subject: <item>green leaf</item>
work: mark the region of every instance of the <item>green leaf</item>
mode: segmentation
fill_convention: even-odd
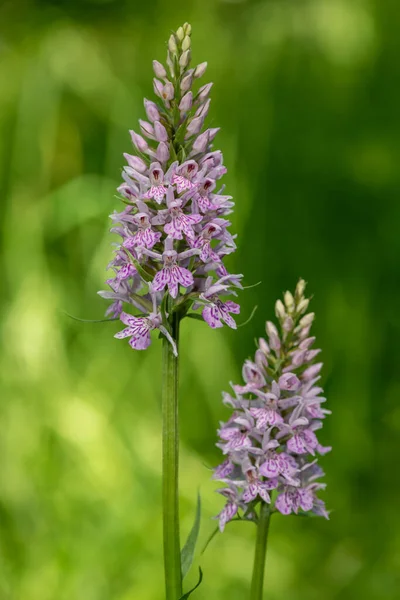
[[[87,319],[83,319],[70,314],[68,312],[64,311],[63,310],[63,314],[74,320],[81,322],[90,323],[96,323],[109,322],[119,320],[119,318],[109,318],[93,320]]]
[[[185,544],[181,552],[182,578],[184,578],[190,569],[192,564],[200,528],[201,508],[201,500],[200,495],[198,492],[195,520],[192,527]]]
[[[202,555],[206,550],[208,546],[214,538],[219,532],[219,527],[217,526],[211,534],[207,540],[201,552]]]
[[[137,270],[141,276],[146,282],[150,282],[153,278],[152,275],[147,272],[140,264],[131,253],[128,248],[127,250],[128,254],[129,254],[130,260]]]
[[[187,313],[185,316],[189,318],[197,320],[204,321],[202,315],[195,313]]]
[[[175,143],[178,144],[182,144],[184,140],[184,136],[186,129],[186,122],[183,122],[178,128],[175,134],[174,139]]]
[[[184,594],[179,600],[187,600],[192,592],[196,590],[200,585],[202,581],[203,577],[203,573],[201,569],[201,567],[199,567],[199,579],[197,584],[189,591]]]
[[[186,155],[185,148],[181,145],[177,154],[178,159],[180,163],[183,163],[186,159]]]

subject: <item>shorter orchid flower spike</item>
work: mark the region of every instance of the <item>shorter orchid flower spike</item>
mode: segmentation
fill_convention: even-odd
[[[304,296],[305,282],[300,279],[294,295],[285,292],[284,303],[277,301],[276,312],[280,327],[269,321],[266,326],[268,340],[260,339],[254,361],[246,360],[243,369],[244,385],[233,385],[234,395],[224,393],[224,403],[234,409],[231,417],[218,429],[219,441],[217,445],[224,453],[224,462],[214,469],[214,478],[222,482],[226,487],[219,491],[226,499],[226,504],[218,516],[221,532],[229,520],[241,512],[249,519],[256,518],[258,506],[262,503],[268,503],[270,511],[285,514],[314,514],[330,518],[322,500],[317,495],[319,491],[325,489],[325,484],[318,481],[325,475],[317,461],[317,456],[330,451],[330,447],[325,447],[320,444],[315,432],[321,428],[325,417],[331,412],[322,407],[325,400],[322,388],[318,385],[322,363],[313,362],[319,351],[311,349],[316,339],[309,336],[310,326],[314,318],[313,312],[302,317],[307,300]],[[213,319],[223,318],[214,309]],[[207,292],[212,295],[212,285]],[[225,285],[221,279],[218,285]]]

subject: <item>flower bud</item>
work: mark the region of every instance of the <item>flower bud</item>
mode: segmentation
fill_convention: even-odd
[[[280,319],[284,319],[286,316],[286,314],[284,306],[281,300],[277,300],[275,306],[275,313],[277,318]]]
[[[164,67],[159,61],[155,60],[153,60],[153,69],[156,76],[157,77],[163,79],[167,77],[167,73]]]
[[[169,52],[173,55],[177,55],[178,51],[178,50],[175,37],[172,33],[171,35],[168,42],[168,48]]]
[[[191,91],[189,91],[183,96],[179,105],[179,107],[180,111],[185,112],[189,111],[191,109],[193,102],[193,95]]]
[[[163,96],[163,91],[164,87],[162,83],[158,79],[154,78],[153,81],[153,86],[154,92],[158,97],[162,98]]]
[[[309,303],[309,299],[305,298],[304,298],[298,303],[297,308],[298,315],[303,313],[307,310]]]
[[[200,105],[196,112],[194,116],[197,117],[201,117],[204,119],[205,119],[208,113],[211,102],[211,99],[208,99],[204,104]]]
[[[205,152],[209,142],[209,133],[206,131],[197,137],[193,144],[192,148],[194,153],[201,153]]]
[[[163,89],[162,95],[163,99],[168,101],[173,99],[174,97],[174,88],[172,83],[168,81],[164,86]]]
[[[304,359],[308,362],[312,361],[321,351],[321,349],[314,349],[312,350],[311,350],[306,353],[306,358]]]
[[[294,311],[295,305],[294,299],[293,296],[290,291],[286,291],[284,295],[284,299],[285,305],[289,313],[291,313]]]
[[[147,117],[149,121],[153,122],[157,120],[160,120],[160,114],[157,107],[155,103],[146,99],[145,98],[144,103],[145,109]]]
[[[191,41],[189,36],[187,35],[186,35],[183,40],[182,43],[182,50],[185,51],[189,50],[189,49],[191,45]]]
[[[187,137],[198,134],[200,131],[202,127],[203,123],[203,119],[198,117],[197,118],[193,118],[189,123],[187,127]]]
[[[259,338],[258,343],[259,343],[259,347],[266,355],[269,354],[270,350],[268,344],[264,338]]]
[[[309,327],[307,326],[311,325],[315,317],[315,313],[309,313],[303,317],[302,318],[299,322],[299,326],[302,328]]]
[[[210,141],[214,140],[214,139],[220,130],[219,126],[218,128],[211,128],[207,130],[209,133],[209,139]]]
[[[160,142],[160,143],[157,148],[156,155],[156,156],[160,163],[164,163],[167,162],[170,156],[170,153],[168,145],[164,142]]]
[[[203,62],[197,66],[196,67],[194,71],[194,78],[200,78],[205,72],[207,68],[207,62]]]
[[[255,355],[255,361],[257,365],[260,369],[269,367],[268,366],[268,361],[266,356],[265,353],[263,353],[261,349],[257,349]]]
[[[273,335],[278,336],[278,331],[275,325],[271,321],[267,321],[266,324],[266,331],[268,335]]]
[[[301,366],[304,362],[305,361],[307,352],[304,350],[296,350],[291,356],[292,366],[297,367]]]
[[[289,316],[287,316],[283,322],[282,327],[285,332],[290,332],[293,328],[294,324],[293,319]]]
[[[154,131],[156,139],[160,142],[164,142],[168,141],[168,134],[166,128],[158,121],[157,120],[154,124]]]
[[[181,70],[183,70],[189,65],[191,58],[191,54],[190,50],[187,50],[183,52],[179,59],[179,64],[181,68]]]
[[[314,337],[310,337],[305,339],[299,344],[299,348],[302,350],[308,350],[312,345],[315,342],[316,338]]]
[[[304,381],[308,381],[312,379],[318,375],[322,368],[323,364],[324,363],[317,363],[313,365],[312,365],[305,370],[302,376],[302,377]]]
[[[207,97],[213,85],[212,81],[211,83],[206,84],[199,89],[198,94],[196,98],[196,101],[200,103],[207,99]]]
[[[124,156],[128,163],[128,165],[137,171],[141,173],[145,172],[147,170],[147,166],[145,162],[139,157],[125,153],[124,152]]]
[[[310,332],[311,326],[312,325],[308,325],[307,327],[302,328],[296,327],[295,332],[296,333],[298,333],[299,339],[302,340],[308,338]]]
[[[280,350],[281,344],[277,329],[273,323],[269,321],[267,321],[266,326],[266,331],[268,335],[270,348],[276,351]]]
[[[302,279],[300,279],[296,286],[295,295],[296,299],[299,300],[303,297],[306,286],[306,282]]]
[[[176,32],[176,37],[177,37],[179,41],[181,41],[183,40],[185,35],[184,31],[182,27],[179,27],[177,31]]]
[[[142,133],[147,137],[151,139],[155,139],[154,134],[154,130],[153,126],[149,123],[145,121],[140,119],[139,122]]]
[[[289,372],[284,374],[279,378],[279,386],[282,390],[293,391],[297,391],[299,388],[301,384],[299,379],[298,378],[294,373]]]
[[[193,74],[189,72],[187,72],[185,76],[183,78],[181,82],[180,87],[181,91],[184,92],[188,91],[191,88],[193,80]]]
[[[139,152],[145,153],[148,149],[149,147],[147,143],[142,136],[141,136],[137,134],[132,130],[130,130],[130,134],[133,143]]]

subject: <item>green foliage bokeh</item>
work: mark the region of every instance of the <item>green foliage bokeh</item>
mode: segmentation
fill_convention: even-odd
[[[221,391],[240,378],[241,362],[254,352],[254,338],[263,335],[265,319],[272,317],[275,299],[301,276],[307,280],[317,318],[315,329],[325,362],[323,382],[332,412],[320,439],[335,448],[323,461],[327,474],[326,502],[332,510],[331,521],[275,517],[271,526],[266,575],[266,596],[272,600],[397,599],[400,587],[400,533],[398,468],[400,421],[399,337],[400,157],[398,2],[387,0],[213,0],[136,2],[132,0],[1,0],[0,5],[0,186],[1,284],[0,433],[0,600],[157,600],[163,597],[160,504],[160,345],[156,340],[144,354],[113,338],[117,324],[81,324],[66,317],[64,311],[88,319],[102,318],[106,303],[95,294],[102,287],[112,250],[108,216],[119,205],[115,197],[124,153],[130,150],[129,131],[143,115],[142,97],[152,97],[151,59],[164,60],[168,33],[185,21],[191,21],[194,62],[209,61],[207,77],[214,82],[209,123],[222,128],[217,140],[229,170],[224,182],[236,201],[232,230],[238,233],[238,249],[230,264],[231,271],[245,273],[246,284],[262,283],[241,293],[242,321],[258,306],[252,322],[237,331],[211,329],[196,320],[183,323],[181,350],[181,505],[183,537],[190,530],[199,487],[203,503],[202,544],[216,525],[210,518],[222,508],[208,469],[221,459],[215,446],[217,422],[229,414],[221,403]],[[254,540],[253,526],[235,523],[214,540],[200,560],[205,576],[195,598],[242,600],[247,597]],[[186,585],[197,580],[194,567]]]

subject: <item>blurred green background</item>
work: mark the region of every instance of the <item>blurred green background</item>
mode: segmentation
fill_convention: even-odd
[[[219,419],[228,418],[219,394],[233,380],[240,381],[241,362],[254,351],[254,338],[263,334],[265,320],[272,316],[275,299],[301,276],[307,279],[317,317],[315,328],[325,361],[324,384],[332,412],[321,438],[335,448],[323,461],[329,482],[325,498],[332,511],[331,521],[276,517],[271,527],[265,594],[270,600],[395,599],[400,597],[399,373],[400,127],[399,0],[213,0],[136,2],[132,0],[0,0],[0,205],[1,225],[0,486],[0,600],[158,600],[163,598],[160,504],[160,344],[155,341],[148,352],[138,353],[113,337],[118,324],[82,324],[65,317],[63,311],[88,319],[102,318],[107,303],[97,296],[112,252],[108,216],[119,205],[114,195],[123,162],[122,153],[131,149],[128,132],[143,116],[142,97],[152,97],[151,59],[165,59],[165,42],[170,32],[186,20],[193,24],[194,62],[209,61],[208,77],[215,82],[210,124],[223,127],[217,139],[230,172],[224,179],[237,204],[232,230],[239,234],[237,254],[231,258],[230,270],[245,273],[247,284],[263,283],[241,294],[242,322],[258,304],[255,318],[239,331],[213,330],[195,320],[183,323],[181,354],[181,504],[183,537],[191,527],[198,486],[203,498],[202,544],[216,525],[210,518],[222,508],[207,467],[220,461],[215,432]],[[251,524],[235,523],[214,540],[201,560],[205,579],[195,598],[241,600],[247,597],[255,533]],[[194,567],[185,585],[197,580]]]

